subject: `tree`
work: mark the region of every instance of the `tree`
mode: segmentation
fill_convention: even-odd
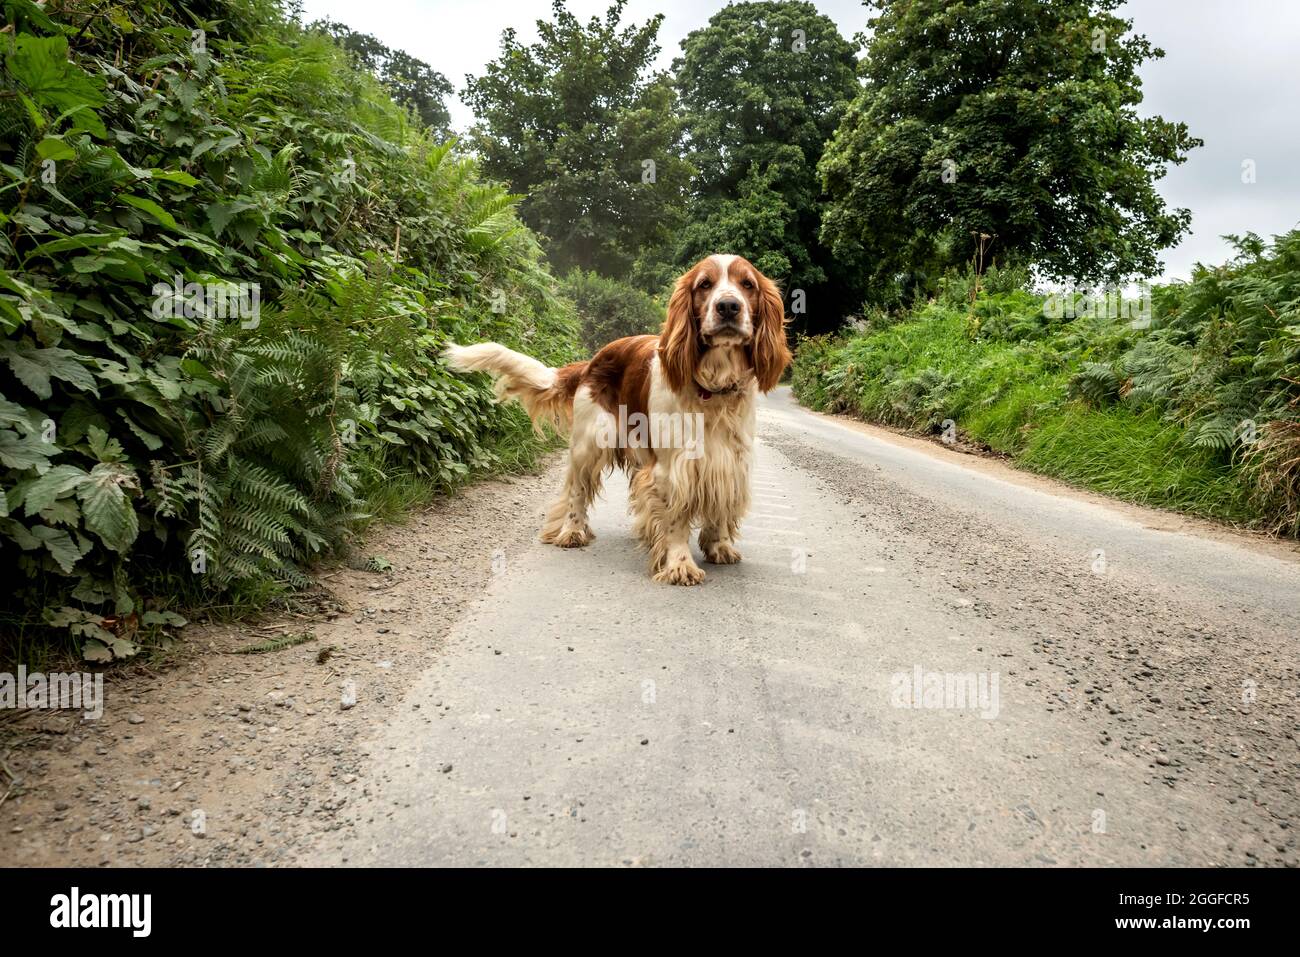
[[[575,269],[562,278],[560,288],[562,295],[574,303],[580,326],[581,341],[588,354],[592,355],[608,343],[627,336],[658,332],[664,321],[667,303],[660,303],[646,293],[620,280],[604,277],[593,271]]]
[[[449,134],[450,118],[444,99],[455,90],[444,75],[425,63],[400,50],[392,50],[372,35],[356,32],[338,22],[323,19],[312,23],[309,29],[326,33],[353,56],[358,65],[378,78],[387,88],[395,101],[415,111],[425,125],[442,135]]]
[[[788,288],[803,288],[816,311],[832,325],[855,305],[852,278],[839,269],[819,240],[822,190],[816,169],[824,147],[858,90],[854,45],[840,36],[834,22],[803,0],[744,2],[725,7],[682,42],[683,55],[673,63],[678,92],[687,114],[691,163],[700,171],[693,188],[691,221],[679,240],[677,258],[681,264],[710,252],[727,251],[741,253]]]
[[[1189,136],[1185,124],[1136,116],[1141,95],[1138,65],[1164,55],[1113,13],[1122,0],[907,0],[871,0],[878,13],[862,70],[866,84],[828,146],[819,168],[832,201],[824,216],[823,237],[839,254],[871,268],[877,291],[896,283],[898,276],[970,261],[983,237],[987,256],[1019,259],[1049,278],[1115,282],[1159,272],[1158,251],[1175,243],[1189,228],[1190,212],[1167,208],[1152,184],[1202,141]]]
[[[487,174],[505,181],[514,192],[525,194],[519,210],[525,221],[550,239],[548,254],[558,268],[582,267],[620,278],[629,274],[641,250],[665,244],[680,221],[691,170],[681,155],[682,124],[668,77],[647,72],[659,49],[656,39],[662,17],[620,28],[625,0],[620,0],[584,25],[556,0],[551,22],[538,20],[539,43],[520,45],[512,28],[503,32],[500,57],[489,63],[483,77],[468,77],[465,98],[480,119],[469,136]]]

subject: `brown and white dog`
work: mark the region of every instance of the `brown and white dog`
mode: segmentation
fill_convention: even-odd
[[[636,533],[649,549],[651,573],[656,581],[695,586],[706,577],[691,555],[691,528],[700,526],[699,545],[708,562],[725,565],[741,561],[735,544],[740,524],[749,507],[757,392],[774,388],[791,358],[786,341],[781,291],[742,256],[712,254],[676,280],[661,334],[626,337],[606,345],[590,360],[555,369],[496,343],[447,347],[446,358],[455,369],[486,371],[495,377],[498,399],[518,398],[536,424],[547,422],[570,433],[569,463],[562,494],[548,509],[540,540],[562,547],[584,546],[594,538],[587,513],[607,471],[620,465],[630,474],[630,507]]]

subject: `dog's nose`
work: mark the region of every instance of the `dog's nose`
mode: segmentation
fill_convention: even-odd
[[[715,306],[715,310],[720,321],[726,323],[733,324],[738,321],[741,308],[741,302],[737,299],[728,297],[728,298],[719,299]]]

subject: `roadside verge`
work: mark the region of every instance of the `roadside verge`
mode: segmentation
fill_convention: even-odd
[[[342,827],[337,813],[366,785],[361,742],[390,719],[406,688],[438,657],[444,637],[493,576],[494,554],[524,548],[535,536],[545,502],[558,483],[555,464],[539,474],[486,480],[413,512],[405,522],[372,530],[363,549],[383,571],[337,566],[322,568],[317,577],[335,599],[316,614],[299,613],[245,623],[190,627],[177,663],[165,670],[112,680],[106,686],[103,718],[91,721],[67,711],[27,711],[0,724],[0,796],[0,857],[10,866],[243,866],[292,864],[313,835]],[[314,638],[265,653],[234,652],[303,633]]]

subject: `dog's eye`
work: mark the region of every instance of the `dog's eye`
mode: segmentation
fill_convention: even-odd
[[[698,288],[704,290],[711,289],[712,283],[709,279],[704,279],[699,284]]]
[[[745,279],[742,283],[743,288],[750,290],[754,289],[754,284],[750,279]]]

